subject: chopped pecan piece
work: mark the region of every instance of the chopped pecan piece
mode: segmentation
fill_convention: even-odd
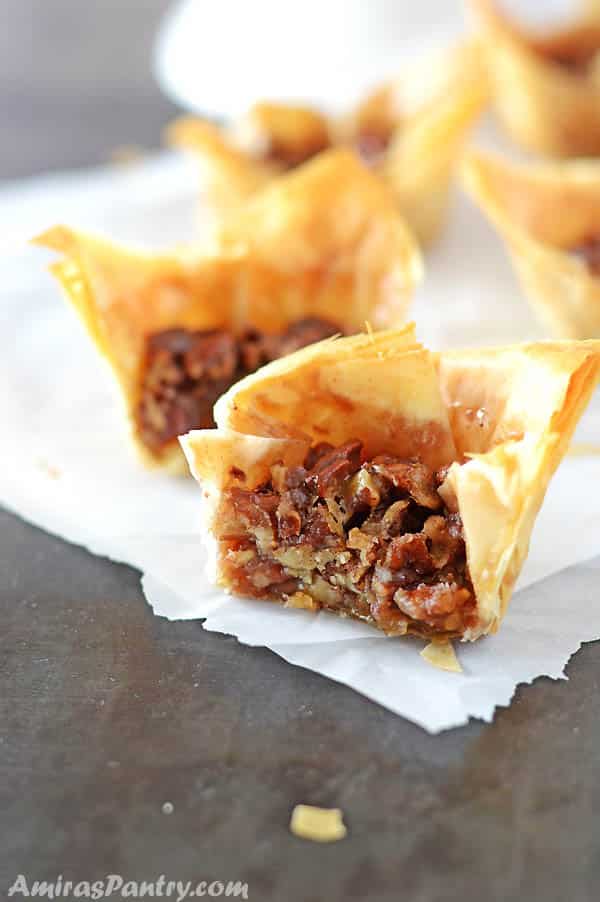
[[[235,513],[249,525],[270,529],[273,525],[273,517],[277,510],[279,503],[279,496],[274,493],[255,491],[251,492],[235,487],[230,490],[230,496]]]
[[[304,468],[309,471],[312,470],[321,458],[330,452],[335,450],[333,445],[327,442],[318,442],[308,451],[304,464]]]
[[[284,540],[295,536],[299,536],[302,528],[302,518],[300,514],[293,504],[289,494],[284,494],[280,501],[276,511],[279,538]]]
[[[401,571],[394,576],[397,581],[401,579],[404,584],[418,583],[423,575],[431,573],[435,568],[429,550],[426,537],[421,533],[398,536],[392,539],[389,544],[384,564],[392,571]]]
[[[315,487],[319,496],[324,498],[327,493],[340,488],[342,480],[356,472],[360,466],[360,458],[362,447],[362,443],[358,441],[352,441],[326,452],[319,457],[307,476],[307,485]]]
[[[347,481],[345,488],[345,501],[347,509],[350,513],[375,509],[379,504],[387,486],[386,481],[365,467],[361,468],[352,478]]]
[[[236,370],[238,365],[238,352],[235,339],[230,333],[216,331],[197,335],[189,341],[188,347],[183,354],[183,369],[187,378],[194,380],[207,380],[216,382],[222,380],[229,379]]]
[[[399,587],[394,595],[394,600],[398,607],[413,620],[429,621],[452,614],[462,607],[472,597],[469,590],[454,583],[441,582],[431,585],[421,585],[410,591],[406,591]]]
[[[459,554],[464,554],[464,543],[462,537],[462,528],[457,525],[456,521],[460,519],[457,514],[446,517],[435,515],[430,517],[424,522],[423,531],[428,541],[431,556],[436,568],[443,568]]]
[[[442,506],[442,502],[436,488],[434,475],[430,469],[418,460],[404,461],[396,460],[388,456],[379,456],[372,461],[371,467],[374,473],[384,476],[391,481],[395,488],[399,489],[407,494],[419,504],[432,510],[436,510]]]

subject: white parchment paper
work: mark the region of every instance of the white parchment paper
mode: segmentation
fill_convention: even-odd
[[[0,240],[2,259],[0,286],[0,501],[34,523],[94,551],[140,568],[145,595],[157,614],[174,619],[206,618],[205,628],[237,636],[243,643],[267,646],[287,660],[336,679],[433,732],[464,723],[472,716],[490,720],[496,706],[508,704],[517,685],[543,674],[558,678],[579,643],[600,637],[599,560],[559,573],[600,553],[599,455],[567,457],[555,478],[537,524],[530,554],[510,610],[499,635],[457,649],[464,673],[456,675],[435,670],[418,656],[422,642],[387,639],[368,627],[322,613],[315,615],[227,597],[204,580],[204,552],[199,535],[198,488],[191,480],[174,479],[142,469],[129,447],[116,388],[75,315],[65,304],[45,267],[52,255],[23,245],[25,238],[58,221],[107,233],[120,240],[155,246],[190,238],[194,219],[194,172],[182,161],[164,156],[123,170],[110,169],[41,179],[0,188]],[[458,200],[445,240],[429,255],[427,279],[413,306],[420,338],[432,347],[507,342],[543,336],[520,293],[497,236],[465,199]],[[579,429],[577,441],[600,444],[600,404],[594,404]]]

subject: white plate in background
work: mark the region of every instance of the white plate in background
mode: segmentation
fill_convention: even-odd
[[[167,15],[158,36],[155,52],[155,72],[163,91],[183,108],[213,116],[237,116],[259,98],[283,101],[312,103],[326,110],[343,110],[357,97],[397,69],[403,57],[422,50],[424,46],[438,45],[461,32],[461,0],[326,0],[221,0],[217,3],[179,0]]]
[[[405,57],[417,55],[458,37],[464,30],[463,0],[265,0],[176,0],[164,19],[155,47],[154,70],[162,90],[184,109],[218,117],[236,117],[258,99],[311,103],[331,112],[344,110],[366,91],[396,71]],[[578,0],[503,0],[504,5],[520,16],[546,26],[557,19],[564,20],[578,6]]]

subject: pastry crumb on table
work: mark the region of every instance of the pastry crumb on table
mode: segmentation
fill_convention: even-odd
[[[448,641],[441,641],[433,640],[420,652],[420,656],[428,663],[434,667],[448,672],[459,673],[463,672],[462,668],[458,659],[452,642]]]
[[[316,842],[334,842],[343,839],[347,834],[347,829],[343,821],[343,812],[338,808],[329,809],[302,804],[297,804],[293,809],[290,822],[290,831],[298,837]]]

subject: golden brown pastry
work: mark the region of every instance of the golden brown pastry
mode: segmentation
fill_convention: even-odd
[[[201,484],[206,524],[213,541],[217,582],[233,593],[312,610],[323,608],[368,622],[390,634],[440,635],[471,640],[498,629],[527,552],[532,528],[551,477],[568,446],[575,427],[600,377],[600,342],[553,342],[433,354],[420,347],[410,325],[402,330],[328,340],[273,363],[234,386],[215,406],[217,430],[192,432],[181,440],[192,471]]]
[[[473,151],[466,159],[464,169],[466,186],[505,239],[524,291],[551,334],[561,338],[600,338],[600,161],[569,161],[553,163],[518,165],[491,154]]]
[[[36,240],[64,255],[51,268],[119,381],[135,442],[147,463],[186,471],[177,436],[196,427],[211,427],[213,403],[233,382],[270,360],[331,334],[357,332],[368,320],[376,329],[403,322],[411,291],[422,273],[418,247],[384,188],[349,152],[337,149],[267,187],[208,239],[202,249],[182,249],[162,255],[133,252],[60,226],[52,229]]]
[[[499,0],[469,0],[482,28],[485,53],[495,105],[500,119],[512,138],[526,148],[551,156],[592,156],[600,154],[600,6],[596,1],[583,4],[581,16],[571,27],[547,32],[535,32],[518,25],[503,12]]]
[[[463,45],[434,59],[411,65],[397,79],[378,88],[349,115],[341,119],[330,119],[311,109],[264,103],[257,104],[241,121],[226,130],[195,117],[177,120],[169,129],[168,137],[171,143],[192,152],[201,169],[204,200],[217,218],[227,215],[267,181],[334,144],[343,144],[354,148],[368,165],[380,176],[396,198],[403,214],[422,242],[432,241],[442,227],[452,176],[468,130],[487,100],[487,83],[478,44]]]
[[[304,107],[262,102],[255,105],[248,115],[235,124],[232,134],[235,143],[253,156],[284,171],[299,165],[331,146],[332,142],[327,118],[314,110]]]

